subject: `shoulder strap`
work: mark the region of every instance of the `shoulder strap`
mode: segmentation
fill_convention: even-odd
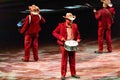
[[[31,21],[31,15],[28,15],[29,19],[29,25]]]
[[[31,15],[28,15],[29,19],[29,25],[31,22]],[[41,21],[41,15],[38,14],[38,15]]]

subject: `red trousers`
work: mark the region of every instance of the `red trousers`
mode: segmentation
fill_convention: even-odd
[[[109,29],[99,28],[98,31],[98,43],[99,51],[103,51],[103,47],[104,37],[104,32],[106,36],[105,35],[106,39],[107,47],[108,51],[112,51],[111,40],[111,29],[107,28]]]
[[[71,75],[76,75],[75,66],[75,52],[69,52],[64,49],[64,46],[60,46],[61,51],[62,55],[61,66],[61,75],[64,76],[66,75],[67,69],[67,62],[69,56],[69,63],[70,67]]]
[[[34,34],[30,35],[25,35],[24,40],[24,51],[25,49],[24,59],[25,61],[29,61],[30,55],[30,48],[32,48],[34,60],[37,61],[38,59],[38,40],[39,34]]]

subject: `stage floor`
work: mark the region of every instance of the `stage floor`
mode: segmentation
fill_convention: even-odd
[[[22,62],[21,59],[22,59],[24,55],[24,51],[23,48],[11,48],[0,50],[0,80],[60,80],[61,74],[60,70],[61,64],[61,54],[59,49],[59,45],[56,44],[56,41],[55,44],[43,44],[39,45],[39,56],[40,60],[36,62],[33,59],[32,51],[31,53],[30,62]],[[79,45],[78,50],[76,54],[76,67],[77,75],[81,77],[80,78],[79,80],[120,80],[120,42],[120,38],[118,38],[112,40],[113,52],[111,53],[106,53],[106,45],[103,46],[105,47],[104,49],[105,53],[101,54],[97,54],[93,52],[96,50],[97,50],[97,41],[87,40],[89,41],[81,41],[81,43]],[[69,64],[68,66],[66,80],[77,80],[72,78],[71,77],[69,68]]]

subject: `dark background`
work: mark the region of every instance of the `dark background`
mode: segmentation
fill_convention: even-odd
[[[101,8],[101,4],[100,0],[0,0],[0,48],[12,46],[17,46],[15,47],[22,46],[23,46],[23,35],[18,32],[17,23],[19,21],[29,13],[23,13],[19,12],[28,9],[28,6],[34,4],[40,7],[40,9],[54,9],[57,11],[51,12],[41,12],[41,14],[46,20],[46,24],[43,24],[42,27],[42,31],[40,32],[39,43],[48,43],[46,44],[52,43],[56,43],[56,39],[52,36],[52,32],[55,28],[59,22],[63,22],[64,20],[63,16],[67,13],[65,12],[71,12],[78,17],[76,19],[74,22],[78,24],[81,35],[81,39],[84,40],[97,40],[97,22],[95,19],[93,11],[93,8],[99,9]],[[112,2],[115,8],[116,12],[115,18],[115,22],[112,27],[112,38],[116,38],[120,36],[120,22],[119,24],[120,16],[120,0],[112,0]],[[86,5],[84,4],[88,3],[92,5],[93,6],[92,8],[90,7],[85,8],[73,9],[68,10],[64,8],[65,6],[80,5]]]

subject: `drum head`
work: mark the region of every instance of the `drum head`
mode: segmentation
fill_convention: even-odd
[[[74,40],[68,40],[64,43],[67,45],[72,46],[77,46],[78,44],[78,42]]]
[[[78,46],[78,42],[73,40],[69,40],[65,42],[64,48],[68,51],[76,51]]]

